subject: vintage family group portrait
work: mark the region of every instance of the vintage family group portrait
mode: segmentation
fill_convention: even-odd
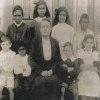
[[[0,25],[0,83],[0,100],[100,100],[100,29],[99,31],[100,25],[100,15],[99,7],[100,9],[100,4],[99,0],[93,1],[95,0],[35,0],[0,0]]]

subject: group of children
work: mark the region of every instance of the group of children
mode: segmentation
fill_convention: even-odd
[[[100,63],[99,54],[96,50],[96,40],[95,40],[93,32],[88,29],[89,20],[89,16],[86,14],[82,14],[82,15],[79,22],[80,26],[80,30],[76,32],[75,30],[70,24],[69,16],[66,8],[64,7],[60,7],[57,11],[55,15],[55,17],[52,23],[53,25],[51,36],[56,39],[59,43],[61,58],[61,66],[60,64],[61,69],[60,73],[61,85],[61,100],[67,99],[84,100],[95,100],[99,99],[100,95],[100,67],[99,69]],[[14,91],[15,93],[15,100],[19,100],[20,96],[21,95],[17,92],[21,91],[25,93],[25,87],[29,80],[29,76],[34,72],[32,67],[35,67],[30,65],[28,59],[28,55],[30,47],[31,41],[36,37],[40,36],[40,28],[41,21],[45,18],[47,18],[51,20],[49,11],[46,3],[45,2],[40,0],[41,1],[37,2],[34,10],[33,18],[34,18],[29,28],[23,21],[23,16],[24,16],[22,7],[18,6],[18,5],[13,8],[13,13],[12,11],[13,17],[13,24],[8,27],[7,34],[5,35],[2,33],[0,33],[1,41],[0,62],[0,100],[2,97],[2,91],[5,86],[9,91],[9,96],[10,100],[14,100]],[[67,93],[68,94],[67,97],[65,97]],[[73,94],[73,99],[72,97]]]
[[[66,57],[66,59],[62,65],[63,67],[62,68],[63,68],[63,72],[62,72],[62,79],[64,78],[65,79],[63,82],[64,82],[64,84],[62,84],[63,87],[65,87],[65,88],[62,88],[62,90],[63,92],[62,93],[64,93],[65,92],[66,94],[65,89],[66,89],[66,84],[65,83],[67,83],[68,86],[67,86],[67,89],[68,89],[68,87],[70,87],[70,85],[68,85],[69,84],[68,82],[69,82],[68,80],[70,80],[71,81],[71,85],[73,86],[71,88],[72,88],[72,91],[74,96],[74,99],[77,100],[78,98],[79,100],[88,100],[89,99],[89,100],[96,100],[99,99],[100,96],[100,85],[99,85],[100,84],[100,76],[99,75],[100,75],[99,72],[100,71],[100,59],[99,59],[99,53],[96,51],[96,49],[95,49],[95,42],[94,42],[94,38],[93,35],[90,35],[91,34],[85,36],[85,38],[84,38],[83,42],[82,42],[83,48],[77,51],[77,53],[75,57],[73,53],[72,44],[68,42],[66,43],[65,43],[65,45],[64,45],[64,53]],[[71,59],[69,60],[69,59]],[[67,70],[65,71],[65,70]],[[64,74],[64,73],[66,73]],[[66,76],[64,77],[64,76]],[[75,76],[73,77],[73,76]],[[66,80],[66,82],[65,81]],[[63,76],[64,75],[64,76]],[[62,94],[63,95],[63,94]],[[64,95],[65,95],[65,94]]]
[[[1,48],[2,48],[0,52],[0,100],[2,97],[2,91],[4,87],[8,88],[9,92],[9,96],[10,100],[13,100],[14,96],[14,88],[17,89],[15,88],[19,86],[17,85],[21,82],[15,80],[19,80],[21,78],[26,78],[24,81],[25,82],[27,80],[27,77],[31,75],[31,68],[28,63],[28,56],[26,50],[27,52],[26,45],[25,47],[24,43],[20,43],[20,44],[17,50],[17,53],[16,53],[13,51],[11,49],[12,44],[10,39],[7,37],[6,37],[2,40],[1,44]]]

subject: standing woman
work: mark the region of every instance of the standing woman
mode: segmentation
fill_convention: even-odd
[[[33,16],[33,20],[30,27],[31,38],[30,36],[31,40],[36,36],[40,36],[40,32],[39,27],[40,23],[43,18],[50,18],[50,13],[48,9],[48,7],[45,1],[43,0],[39,0],[36,4],[36,5],[34,9]]]
[[[73,27],[67,24],[69,24],[69,16],[66,8],[64,7],[60,7],[57,11],[56,16],[55,14],[54,22],[53,22],[55,26],[53,27],[52,32],[52,37],[53,37],[57,40],[58,40],[60,47],[61,56],[63,60],[67,57],[64,57],[63,47],[64,43],[69,42],[73,44],[74,35],[75,31]]]
[[[41,37],[37,37],[32,41],[30,53],[30,59],[29,59],[32,64],[31,65],[33,68],[34,66],[34,73],[33,73],[35,77],[35,81],[33,82],[35,82],[34,91],[32,92],[34,96],[34,99],[37,100],[58,100],[58,90],[59,80],[57,76],[59,72],[60,61],[60,57],[59,46],[57,41],[51,37],[50,38],[51,28],[51,23],[49,19],[46,18],[42,20],[40,26]]]

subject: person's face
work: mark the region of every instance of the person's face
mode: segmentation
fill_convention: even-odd
[[[19,55],[24,56],[26,55],[26,49],[24,47],[20,47],[18,51]]]
[[[3,51],[9,51],[10,48],[12,44],[7,41],[1,43],[1,47]]]
[[[21,11],[20,10],[16,10],[15,12],[14,10],[13,17],[13,21],[14,19],[17,24],[18,24],[22,21],[23,17]]]
[[[51,28],[51,24],[47,21],[42,21],[40,27],[40,31],[42,36],[50,36]]]
[[[84,43],[85,49],[89,51],[93,49],[94,42],[93,39],[87,39]]]
[[[87,18],[82,18],[81,23],[80,21],[81,29],[85,31],[86,30],[87,30],[89,22]]]
[[[40,17],[44,17],[46,12],[46,8],[45,5],[41,4],[40,6],[39,4],[37,11]]]
[[[59,22],[61,22],[62,23],[66,21],[66,16],[67,18],[66,12],[62,11],[59,13]]]
[[[70,57],[72,54],[72,50],[71,46],[66,46],[63,48],[64,52],[64,53],[66,57]]]

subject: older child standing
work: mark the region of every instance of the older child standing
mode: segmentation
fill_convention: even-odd
[[[94,36],[89,34],[85,36],[83,42],[82,41],[82,46],[83,48],[77,51],[77,56],[78,58],[82,58],[83,59],[85,64],[91,64],[95,61],[99,61],[99,54],[96,50],[95,45]]]
[[[7,36],[11,39],[12,45],[12,50],[15,51],[16,51],[17,48],[20,43],[20,41],[25,41],[23,42],[27,43],[27,46],[29,44],[29,40],[30,38],[28,26],[23,22],[23,16],[24,16],[22,7],[18,5],[16,5],[13,9],[12,13],[13,15],[13,22],[8,28],[7,32]]]
[[[40,36],[40,27],[39,29],[40,25],[40,24],[42,20],[42,19],[46,18],[50,18],[50,13],[47,5],[45,1],[43,0],[39,0],[36,4],[36,5],[34,9],[33,18],[34,18],[31,24],[30,29],[31,36],[31,40],[36,36]]]
[[[58,40],[60,46],[60,50],[62,59],[66,58],[64,57],[63,46],[65,42],[69,42],[73,44],[73,42],[75,31],[73,28],[72,26],[71,28],[71,26],[67,24],[68,19],[69,21],[69,16],[66,8],[62,7],[60,7],[57,11],[57,13],[55,17],[54,22],[55,25],[52,30],[52,37],[56,39],[57,40]]]
[[[82,64],[80,68],[81,70],[81,71],[78,77],[79,81],[78,83],[78,87],[79,99],[84,100],[95,100],[99,98],[100,92],[100,79],[97,73],[97,69],[94,67],[93,62],[95,61],[99,61],[99,54],[94,48],[94,39],[93,35],[90,35],[90,34],[86,36],[85,37],[83,41],[83,49],[79,50],[78,53],[77,57],[83,59],[84,63],[85,64]]]
[[[50,18],[50,13],[47,6],[46,2],[43,0],[39,0],[41,1],[37,2],[35,7],[33,17],[36,21],[40,23],[43,18]]]

